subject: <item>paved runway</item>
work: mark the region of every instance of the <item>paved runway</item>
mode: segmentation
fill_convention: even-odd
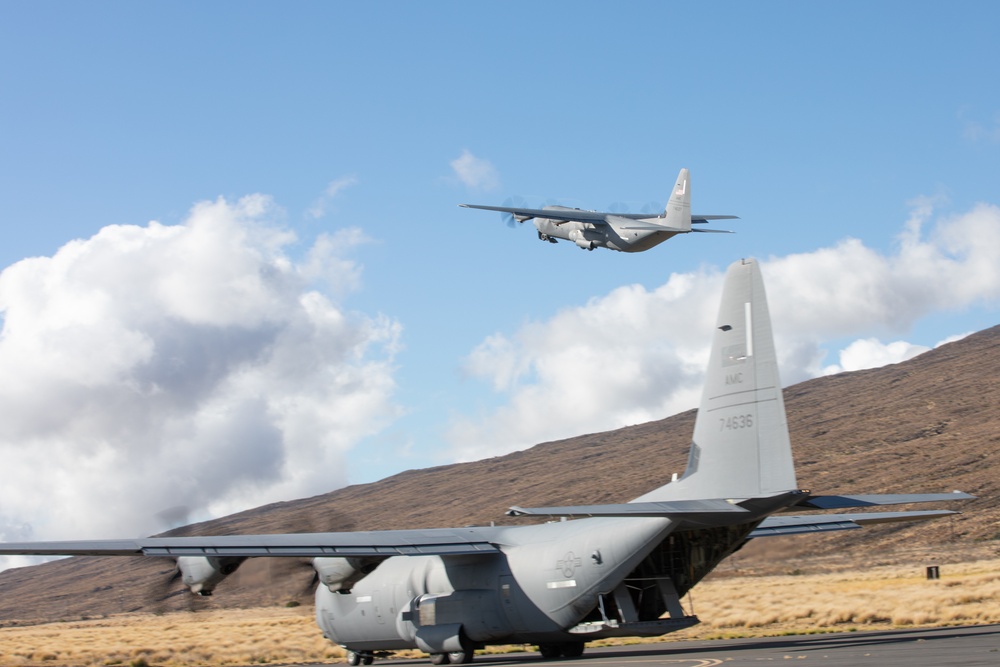
[[[581,658],[543,661],[537,653],[516,653],[499,656],[478,655],[472,665],[512,667],[523,664],[582,665],[593,667],[612,665],[702,667],[752,665],[775,662],[791,665],[821,664],[825,667],[852,667],[856,665],[876,665],[883,667],[1000,667],[1000,625],[814,635],[773,638],[716,641],[672,642],[608,648],[589,648]],[[430,665],[429,660],[377,660],[375,664],[390,667],[406,665]]]

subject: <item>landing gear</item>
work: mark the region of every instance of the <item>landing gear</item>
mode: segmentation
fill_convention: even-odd
[[[463,650],[461,651],[457,651],[449,652],[447,655],[450,664],[465,664],[473,662],[474,650]]]
[[[558,644],[540,644],[538,647],[539,652],[544,659],[553,659],[561,657],[562,653]]]
[[[358,652],[351,650],[347,650],[346,659],[348,665],[356,666],[359,665],[372,665],[374,660],[374,654]]]
[[[474,650],[470,648],[466,650],[456,651],[445,653],[434,653],[430,654],[430,662],[434,665],[444,665],[451,664],[455,665],[462,664],[467,664],[473,662],[474,654]]]
[[[560,643],[555,643],[539,644],[538,649],[543,659],[555,659],[560,657],[573,658],[579,657],[583,654],[585,647],[585,642],[564,642]]]

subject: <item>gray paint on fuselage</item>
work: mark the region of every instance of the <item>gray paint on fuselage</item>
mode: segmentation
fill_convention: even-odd
[[[316,592],[316,620],[329,639],[357,650],[382,650],[413,647],[414,625],[420,623],[415,602],[423,596],[457,594],[492,598],[496,604],[475,605],[476,610],[504,610],[493,619],[481,618],[478,623],[463,623],[463,630],[476,642],[512,641],[531,642],[565,639],[565,630],[579,623],[596,605],[599,594],[611,592],[677,525],[668,518],[615,518],[593,518],[537,525],[500,528],[496,537],[501,553],[451,557],[429,556],[395,557],[386,560],[348,592],[334,593],[322,585]],[[382,624],[372,622],[373,617],[390,615]]]
[[[580,237],[593,241],[597,247],[605,247],[609,249],[624,252],[639,252],[647,250],[675,236],[678,232],[647,230],[638,230],[620,229],[613,221],[598,227],[590,223],[570,221],[566,222],[544,218],[535,218],[533,222],[538,232],[547,237],[574,242]]]

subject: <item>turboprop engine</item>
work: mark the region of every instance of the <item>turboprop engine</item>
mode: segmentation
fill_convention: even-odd
[[[176,559],[177,567],[183,582],[193,593],[204,596],[211,595],[215,587],[228,576],[235,572],[246,558],[241,557],[189,556],[181,556]]]
[[[374,570],[384,558],[323,557],[318,557],[313,559],[312,565],[320,582],[328,588],[331,592],[348,591],[359,581]]]
[[[584,231],[578,230],[572,230],[569,235],[570,239],[579,247],[586,250],[592,250],[597,246],[597,242],[602,239],[597,238],[596,233],[589,230]]]

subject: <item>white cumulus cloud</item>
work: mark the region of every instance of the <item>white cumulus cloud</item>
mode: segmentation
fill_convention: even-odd
[[[498,188],[500,183],[499,175],[492,163],[485,159],[477,157],[467,150],[463,150],[462,154],[449,164],[458,180],[468,187],[480,190],[492,190]]]
[[[839,352],[839,364],[832,365],[823,369],[822,373],[827,374],[876,368],[910,359],[932,349],[926,346],[913,344],[902,340],[889,343],[883,343],[875,338],[867,338],[857,340],[851,343],[844,349]]]
[[[359,180],[354,176],[346,176],[330,182],[324,190],[323,194],[317,198],[306,212],[307,216],[314,219],[319,219],[326,215],[331,203],[346,189],[357,184]]]
[[[400,413],[394,402],[393,356],[400,331],[396,321],[344,310],[331,294],[349,291],[358,281],[359,267],[344,255],[361,238],[356,230],[342,230],[336,242],[321,236],[303,262],[293,261],[285,251],[296,238],[277,224],[282,215],[267,196],[250,196],[233,203],[225,200],[197,204],[182,225],[106,226],[91,238],[68,243],[50,257],[25,259],[0,273],[0,461],[0,540],[137,536],[165,528],[161,517],[183,507],[194,520],[274,501],[327,491],[346,481],[345,454],[362,439],[383,429]]]
[[[559,312],[547,321],[531,323],[510,334],[494,333],[467,356],[465,370],[472,377],[490,384],[506,401],[491,413],[454,419],[448,437],[455,459],[466,460],[513,451],[542,441],[624,426],[666,416],[697,405],[724,268],[672,275],[665,284],[651,291],[636,285],[619,288],[584,305]],[[902,361],[929,348],[900,340],[884,344],[879,337],[905,335],[920,318],[943,311],[1000,304],[1000,208],[982,203],[966,213],[931,222],[934,201],[924,198],[915,202],[891,253],[880,252],[853,238],[812,252],[762,259],[783,382],[789,384],[826,373],[864,368]],[[839,353],[839,365],[823,365],[830,343],[855,338]]]

